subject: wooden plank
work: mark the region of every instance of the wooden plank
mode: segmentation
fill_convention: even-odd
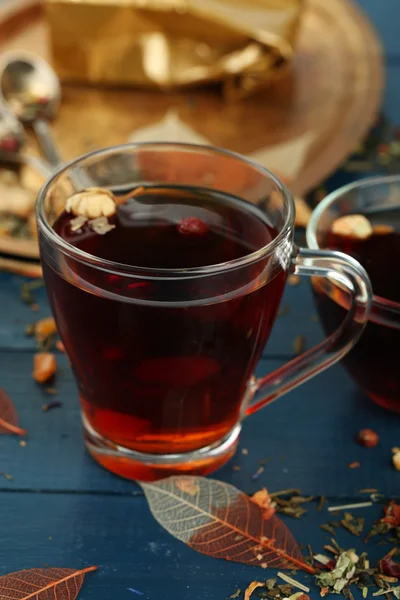
[[[265,484],[271,490],[300,486],[306,493],[315,494],[352,496],[361,488],[377,487],[389,495],[398,494],[398,474],[391,465],[391,448],[398,444],[398,421],[363,397],[339,365],[315,378],[245,421],[239,450],[235,458],[218,473],[217,477],[231,482],[247,492],[254,492]],[[11,474],[14,479],[10,482],[0,476],[0,490],[44,490],[98,492],[132,495],[136,488],[132,483],[118,478],[101,469],[85,452],[82,437],[76,388],[65,357],[60,357],[60,375],[57,382],[63,407],[42,413],[41,404],[54,398],[46,396],[30,377],[32,355],[27,352],[0,352],[0,383],[13,399],[20,415],[21,425],[28,430],[27,447],[20,447],[18,438],[11,436],[0,436],[0,470]],[[381,445],[374,449],[365,449],[354,442],[357,431],[364,427],[371,427],[381,435]],[[279,366],[278,361],[262,360],[258,369],[259,376]],[[266,461],[264,472],[257,481],[251,480],[262,460]],[[362,468],[349,471],[348,464],[359,459]],[[245,455],[240,451],[245,448],[249,452]]]
[[[400,5],[398,0],[385,0],[384,3],[380,3],[375,0],[356,0],[356,4],[362,7],[372,22],[383,42],[385,52],[387,56],[400,56],[400,49],[398,31],[398,24],[400,20]]]
[[[97,495],[63,494],[1,494],[0,499],[0,529],[2,542],[0,546],[0,575],[19,569],[49,566],[80,568],[97,564],[100,570],[87,576],[80,596],[82,600],[108,600],[115,597],[121,600],[133,600],[137,598],[157,600],[224,600],[239,588],[244,590],[253,579],[264,580],[276,572],[216,559],[199,554],[173,538],[158,525],[151,516],[144,498],[116,497]],[[311,506],[309,515],[298,521],[290,519],[288,524],[299,543],[311,543],[315,552],[322,551],[330,536],[318,527],[329,519],[326,511],[319,513]],[[360,551],[367,549],[371,563],[382,556],[386,548],[371,542],[366,548],[361,539],[340,530],[338,539],[342,546]],[[353,513],[367,518],[367,526],[380,515],[381,507],[360,510]],[[310,576],[299,572],[295,578],[312,587],[311,598],[317,600],[320,596]]]
[[[297,335],[306,334],[308,347],[319,342],[322,336],[319,325],[315,320],[315,313],[309,281],[305,280],[298,286],[286,286],[285,295],[281,303],[282,310],[290,306],[290,312],[286,316],[278,318],[264,356],[275,357],[289,357],[293,355],[293,340]],[[41,312],[32,312],[31,308],[21,302],[20,297],[20,286],[26,279],[16,275],[0,273],[0,349],[27,350],[34,351],[35,345],[32,338],[27,338],[24,333],[25,325],[50,314],[50,310],[44,289],[38,290],[35,294]]]
[[[387,64],[387,78],[388,84],[386,88],[385,94],[384,107],[385,113],[390,120],[397,125],[400,125],[400,113],[399,109],[400,101],[400,55],[397,64]],[[400,9],[400,4],[397,4],[399,11]],[[398,44],[399,48],[400,44]]]

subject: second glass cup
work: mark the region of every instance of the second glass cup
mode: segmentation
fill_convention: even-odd
[[[294,202],[288,190],[272,173],[238,155],[209,147],[160,143],[114,147],[83,156],[56,173],[42,189],[36,206],[42,261],[47,289],[58,328],[76,378],[81,402],[85,440],[90,453],[107,469],[131,479],[150,480],[176,473],[210,473],[234,454],[243,419],[345,356],[358,339],[368,319],[372,294],[367,274],[355,260],[339,252],[299,249],[294,244]],[[335,280],[349,292],[349,309],[339,327],[322,343],[260,380],[252,374],[271,332],[289,272]],[[92,185],[113,192],[117,207],[102,233],[89,219],[79,225],[65,209],[69,197],[74,194],[77,172],[92,180]]]
[[[400,413],[400,380],[399,359],[400,337],[400,235],[399,231],[400,217],[400,176],[387,176],[363,179],[337,190],[325,198],[314,211],[307,229],[307,242],[312,249],[325,248],[342,251],[358,259],[365,267],[370,277],[374,290],[372,309],[368,325],[360,341],[344,360],[344,365],[355,381],[374,402],[391,411]],[[314,295],[319,316],[327,333],[332,332],[342,320],[348,308],[349,298],[346,290],[336,283],[321,280],[313,282]],[[354,215],[361,215],[366,221],[367,230],[365,236],[333,234],[336,221]]]

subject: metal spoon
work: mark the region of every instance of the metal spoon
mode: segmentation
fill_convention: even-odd
[[[62,161],[60,155],[53,141],[48,122],[54,118],[59,108],[61,97],[61,88],[57,77],[51,67],[42,59],[30,54],[20,53],[16,54],[10,53],[3,57],[3,69],[0,76],[0,88],[3,98],[9,109],[21,122],[32,127],[37,137],[45,157],[52,166],[58,166]]]
[[[7,53],[2,59],[3,68],[0,73],[0,92],[9,110],[24,124],[32,127],[36,135],[43,153],[50,165],[54,167],[60,166],[63,162],[53,139],[49,123],[56,115],[61,101],[61,88],[60,83],[54,71],[45,60],[31,53]],[[90,183],[84,173],[80,169],[79,173],[74,174],[74,186],[79,189],[89,187]]]
[[[25,134],[22,126],[18,120],[7,109],[0,104],[0,161],[6,163],[23,164],[27,164],[47,178],[51,173],[51,167],[41,159],[27,155],[21,151],[25,142]]]

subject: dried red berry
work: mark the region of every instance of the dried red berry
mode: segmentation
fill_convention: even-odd
[[[11,137],[6,137],[6,138],[2,140],[0,146],[0,150],[6,151],[15,152],[18,150],[19,143],[18,142],[15,138]]]
[[[362,446],[370,448],[371,447],[376,447],[379,443],[379,435],[374,431],[370,429],[364,429],[359,432],[357,436],[357,440]]]
[[[181,220],[178,224],[177,229],[178,227],[178,232],[184,235],[193,235],[200,236],[206,234],[208,231],[208,227],[207,223],[200,219],[196,217],[188,217]]]

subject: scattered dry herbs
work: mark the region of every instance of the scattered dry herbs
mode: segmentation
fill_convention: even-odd
[[[293,350],[296,356],[304,352],[306,345],[306,339],[304,335],[298,335],[293,341]]]
[[[400,578],[400,563],[393,560],[393,557],[397,555],[399,552],[398,548],[395,548],[388,553],[388,554],[383,557],[379,563],[380,571],[392,578]],[[386,582],[389,579],[386,577]],[[393,583],[393,579],[390,581]]]
[[[62,403],[58,401],[55,401],[42,405],[42,410],[43,412],[47,412],[53,409],[62,407]]]
[[[22,301],[30,306],[37,306],[36,298],[33,292],[38,289],[44,287],[44,282],[43,278],[38,280],[34,280],[22,284],[20,290],[20,296]]]
[[[345,512],[344,517],[340,522],[343,528],[344,528],[354,535],[359,537],[363,531],[365,523],[365,518],[354,518],[352,514]]]
[[[51,387],[46,387],[45,390],[46,393],[50,395],[58,395],[58,391],[57,388]]]
[[[39,352],[34,355],[33,364],[33,371],[32,375],[34,380],[38,383],[44,383],[50,380],[55,374],[57,369],[57,365],[55,355],[51,353],[47,352]]]
[[[324,524],[320,525],[320,528],[325,531],[331,534],[332,535],[336,535],[336,532],[334,528],[329,524]]]
[[[252,480],[254,481],[258,479],[261,476],[265,469],[263,465],[260,465],[256,471],[252,476]]]
[[[400,543],[400,506],[393,501],[391,501],[384,509],[384,515],[380,520],[375,521],[371,529],[368,533],[364,541],[367,542],[372,538],[378,535],[386,535],[390,532],[394,534],[394,540],[389,540]]]
[[[287,279],[287,283],[292,286],[295,286],[299,285],[301,281],[301,277],[299,275],[295,274],[290,274]]]
[[[277,316],[279,317],[283,317],[287,316],[290,312],[291,308],[289,304],[288,306],[287,304],[280,308]]]

